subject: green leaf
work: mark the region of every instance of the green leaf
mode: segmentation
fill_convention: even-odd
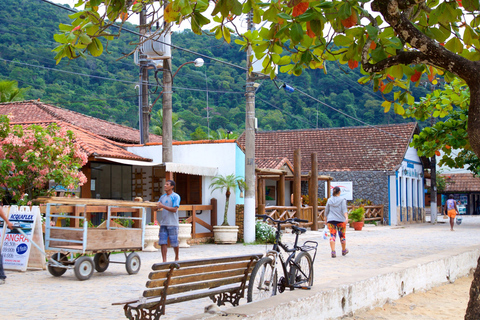
[[[475,11],[478,11],[480,8],[479,4],[479,0],[463,0],[462,2],[464,9],[471,12]]]
[[[70,25],[63,24],[59,24],[59,30],[61,31],[68,32],[72,31],[74,27]]]
[[[433,34],[434,39],[438,41],[439,42],[444,42],[449,38],[450,34],[449,30],[447,30],[444,28],[440,28],[440,29],[433,27],[428,30]]]
[[[445,48],[455,53],[460,53],[462,52],[464,48],[462,43],[459,39],[454,37],[455,38],[450,39],[445,45]]]
[[[90,52],[92,56],[97,57],[101,55],[103,51],[103,46],[101,42],[98,38],[94,38],[91,43],[87,46],[87,50]]]
[[[229,43],[231,42],[231,37],[229,29],[227,27],[223,27],[223,36],[226,42]]]
[[[289,20],[293,19],[292,18],[291,16],[283,12],[282,12],[277,15],[277,16],[282,19]]]
[[[303,38],[304,32],[302,27],[300,23],[293,23],[290,31],[291,37],[293,42],[296,43],[300,42]]]
[[[349,46],[352,42],[353,40],[346,36],[341,34],[336,36],[335,35],[334,41],[335,45],[340,46]]]
[[[92,41],[92,40],[87,34],[83,33],[81,34],[80,35],[80,40],[83,44],[87,44],[86,45],[91,43]]]
[[[68,42],[66,38],[65,34],[54,34],[54,40],[59,43],[66,43]]]
[[[391,102],[387,101],[384,101],[381,106],[384,108],[384,112],[387,113],[388,113],[391,107]]]
[[[389,82],[385,87],[383,91],[383,94],[387,94],[391,92],[393,88],[394,84],[393,82]]]
[[[285,65],[290,63],[291,61],[291,60],[290,56],[286,55],[287,56],[282,56],[280,59],[277,64],[280,65]]]

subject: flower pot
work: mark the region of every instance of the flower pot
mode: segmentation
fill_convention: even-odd
[[[192,233],[192,224],[188,223],[180,223],[179,226],[178,238],[179,242],[179,247],[184,248],[190,247],[190,245],[186,241],[192,238],[191,231]]]
[[[143,251],[147,251],[152,252],[157,251],[159,250],[154,247],[154,245],[159,239],[159,232],[160,226],[158,225],[146,225],[145,228],[145,233],[144,238],[146,245]]]
[[[355,222],[352,222],[354,230],[357,231],[361,231],[363,227],[364,223],[363,221],[359,221]]]
[[[214,234],[214,239],[215,243],[224,244],[234,244],[237,242],[239,226],[213,226]]]

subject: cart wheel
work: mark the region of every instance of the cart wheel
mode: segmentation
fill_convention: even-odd
[[[75,262],[74,269],[75,275],[77,279],[83,281],[83,280],[87,280],[92,276],[94,268],[94,264],[91,258],[87,256],[80,256]]]
[[[50,265],[50,262],[47,267],[48,270],[50,274],[56,277],[59,277],[63,275],[67,270],[67,268],[57,267]],[[51,258],[58,262],[64,264],[61,262],[66,262],[68,261],[68,257],[65,254],[61,253],[54,253]]]
[[[97,272],[103,272],[108,269],[109,263],[109,254],[105,253],[96,253],[94,257],[94,261],[95,269]]]
[[[141,266],[141,262],[140,257],[137,253],[133,252],[129,254],[126,259],[126,269],[129,274],[135,274],[139,272]]]

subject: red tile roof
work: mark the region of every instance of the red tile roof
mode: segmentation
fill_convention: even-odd
[[[62,121],[55,121],[38,121],[17,123],[13,122],[10,124],[20,124],[25,127],[34,124],[40,125],[46,127],[52,123],[56,123],[59,126],[67,130],[70,130],[74,133],[76,140],[80,145],[83,150],[87,153],[89,160],[93,160],[94,157],[104,157],[119,158],[131,160],[148,161],[152,161],[151,159],[147,159],[134,154],[122,148],[123,145],[110,140],[95,134],[91,133],[84,129]]]
[[[271,158],[256,158],[255,163],[257,168],[266,169],[274,169],[279,170],[286,166],[293,172],[293,166],[291,162],[285,157],[275,157]]]
[[[140,137],[139,130],[82,114],[77,112],[36,101],[32,100],[28,101],[4,103],[0,103],[0,114],[13,114],[13,122],[41,121],[60,120],[82,128],[90,132],[114,141],[135,144],[140,143]],[[150,142],[162,142],[162,137],[153,134],[149,134]]]
[[[446,187],[443,193],[458,192],[480,192],[480,178],[475,176],[471,173],[454,173],[450,174],[441,174],[441,176],[445,177],[447,181]]]
[[[257,132],[255,140],[255,158],[262,163],[264,158],[279,157],[287,157],[293,163],[294,150],[300,147],[302,158],[302,172],[311,171],[310,158],[311,153],[317,152],[319,172],[340,171],[395,171],[402,161],[408,148],[409,142],[414,133],[418,133],[418,127],[416,123],[406,123],[402,124],[356,127],[298,130],[262,132]],[[237,140],[241,148],[245,148],[245,133]]]

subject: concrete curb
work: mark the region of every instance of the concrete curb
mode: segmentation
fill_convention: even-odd
[[[375,275],[371,274],[356,274],[339,280],[316,285],[309,291],[298,290],[281,294],[264,301],[243,305],[225,310],[226,314],[214,315],[204,314],[181,318],[185,320],[202,319],[231,319],[240,317],[245,318],[262,320],[279,319],[310,319],[314,320],[335,319],[347,315],[352,316],[355,312],[384,305],[388,301],[395,300],[414,292],[428,290],[435,286],[454,281],[469,274],[477,265],[477,261],[480,255],[480,246],[474,246],[461,249],[457,252],[442,252],[377,270]]]

